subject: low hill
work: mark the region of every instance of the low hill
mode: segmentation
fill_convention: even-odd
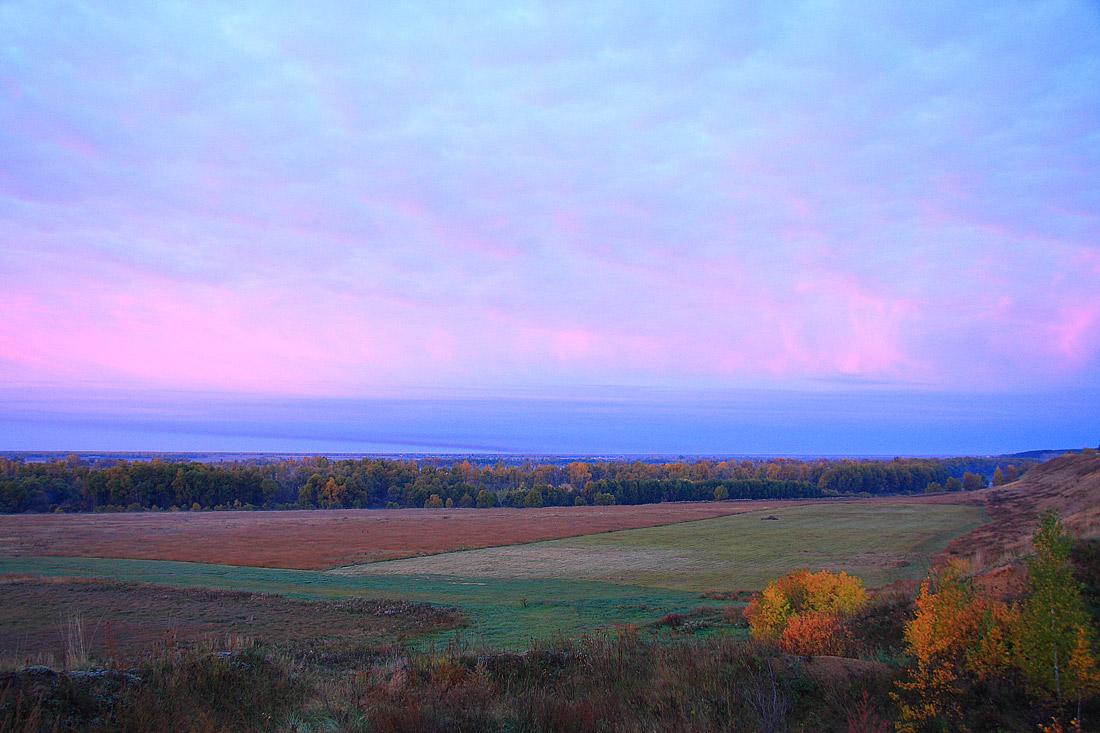
[[[1081,452],[1068,453],[1034,467],[1013,483],[969,493],[964,501],[983,505],[992,521],[953,541],[940,558],[945,561],[956,558],[969,560],[976,572],[996,575],[1032,552],[1031,537],[1041,514],[1049,509],[1055,511],[1071,534],[1080,538],[1100,538],[1100,451],[1088,449]]]

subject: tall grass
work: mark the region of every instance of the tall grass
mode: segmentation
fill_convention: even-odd
[[[97,731],[306,731],[329,730],[401,733],[407,731],[632,731],[637,730],[758,731],[842,729],[849,703],[878,682],[857,677],[825,685],[806,672],[802,662],[774,656],[766,647],[731,639],[661,641],[630,628],[571,640],[561,638],[536,643],[521,653],[474,649],[459,640],[438,653],[399,647],[352,650],[345,656],[320,658],[256,648],[232,652],[165,650],[131,671],[57,672],[39,667],[0,675],[0,731],[74,729]]]
[[[60,632],[62,643],[64,669],[75,669],[87,666],[90,636],[83,616],[77,610],[70,610],[60,622]]]

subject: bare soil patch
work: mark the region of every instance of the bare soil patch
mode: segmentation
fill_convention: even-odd
[[[42,654],[63,660],[68,622],[78,618],[85,637],[89,656],[100,660],[138,657],[163,648],[200,644],[225,648],[256,642],[315,648],[386,644],[421,633],[459,627],[463,622],[457,610],[404,601],[356,599],[333,601],[290,600],[277,595],[195,589],[182,589],[103,580],[11,577],[0,579],[0,658],[15,663],[37,662]]]
[[[548,540],[619,530],[651,527],[808,503],[804,501],[745,501],[731,502],[673,503],[633,506],[470,509],[316,510],[268,512],[203,512],[47,515],[0,515],[0,555],[34,555],[166,560],[299,569],[325,569],[346,565]]]

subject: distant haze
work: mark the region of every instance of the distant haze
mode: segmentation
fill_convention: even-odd
[[[692,3],[690,9],[645,2],[192,3],[131,6],[92,1],[58,5],[17,0],[0,5],[0,449],[887,454],[987,453],[1100,443],[1100,6],[1093,2],[938,3]]]

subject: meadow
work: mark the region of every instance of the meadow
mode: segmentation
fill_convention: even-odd
[[[520,545],[458,552],[339,568],[334,573],[358,576],[442,575],[485,581],[501,579],[579,579],[692,592],[761,590],[768,581],[800,567],[849,572],[862,578],[871,587],[884,585],[905,578],[924,577],[933,555],[944,550],[952,539],[977,527],[984,519],[984,511],[976,506],[893,502],[835,502],[764,509],[737,515],[649,528],[612,532]]]
[[[734,597],[739,592],[758,591],[771,579],[796,568],[843,570],[863,577],[872,586],[924,575],[933,556],[953,538],[977,526],[984,518],[981,508],[965,505],[876,501],[852,501],[796,506],[767,502],[728,503],[726,516],[500,547],[456,551],[320,570],[293,569],[302,551],[291,536],[264,552],[279,552],[288,568],[107,557],[65,557],[64,546],[53,545],[51,554],[0,554],[0,573],[59,578],[100,578],[159,586],[270,594],[293,600],[399,599],[457,607],[465,620],[462,634],[472,643],[500,648],[521,648],[536,639],[560,635],[575,637],[587,632],[627,625],[648,625],[672,613],[711,619],[726,611],[731,601],[713,602],[708,596]],[[392,522],[423,529],[427,510],[391,510]],[[318,512],[304,518],[341,527],[346,524],[345,512]],[[432,633],[422,629],[419,644],[444,644],[454,632],[449,628]],[[99,520],[109,528],[119,520],[110,514],[55,518],[76,519],[85,527]],[[190,514],[127,516],[134,528],[143,517],[183,523],[192,519]],[[89,603],[78,610],[89,619],[109,619],[111,611]],[[498,510],[512,523],[520,523],[540,510]],[[615,507],[619,518],[636,512],[644,518],[651,507]],[[417,553],[419,534],[406,535],[406,553]],[[665,507],[665,517],[689,516],[690,504],[671,511]],[[355,556],[355,543],[333,549],[335,555]],[[56,627],[59,617],[44,613],[39,623]],[[428,534],[424,544],[438,547],[441,540]],[[219,518],[223,527],[234,527],[235,517]],[[4,653],[19,655],[27,650],[5,647]],[[216,555],[218,546],[214,541],[203,552]],[[600,512],[604,508],[577,507],[578,511]],[[6,534],[18,534],[19,528],[9,524]],[[3,619],[9,628],[23,620]],[[236,526],[251,527],[250,516]],[[457,512],[437,509],[440,516]]]

